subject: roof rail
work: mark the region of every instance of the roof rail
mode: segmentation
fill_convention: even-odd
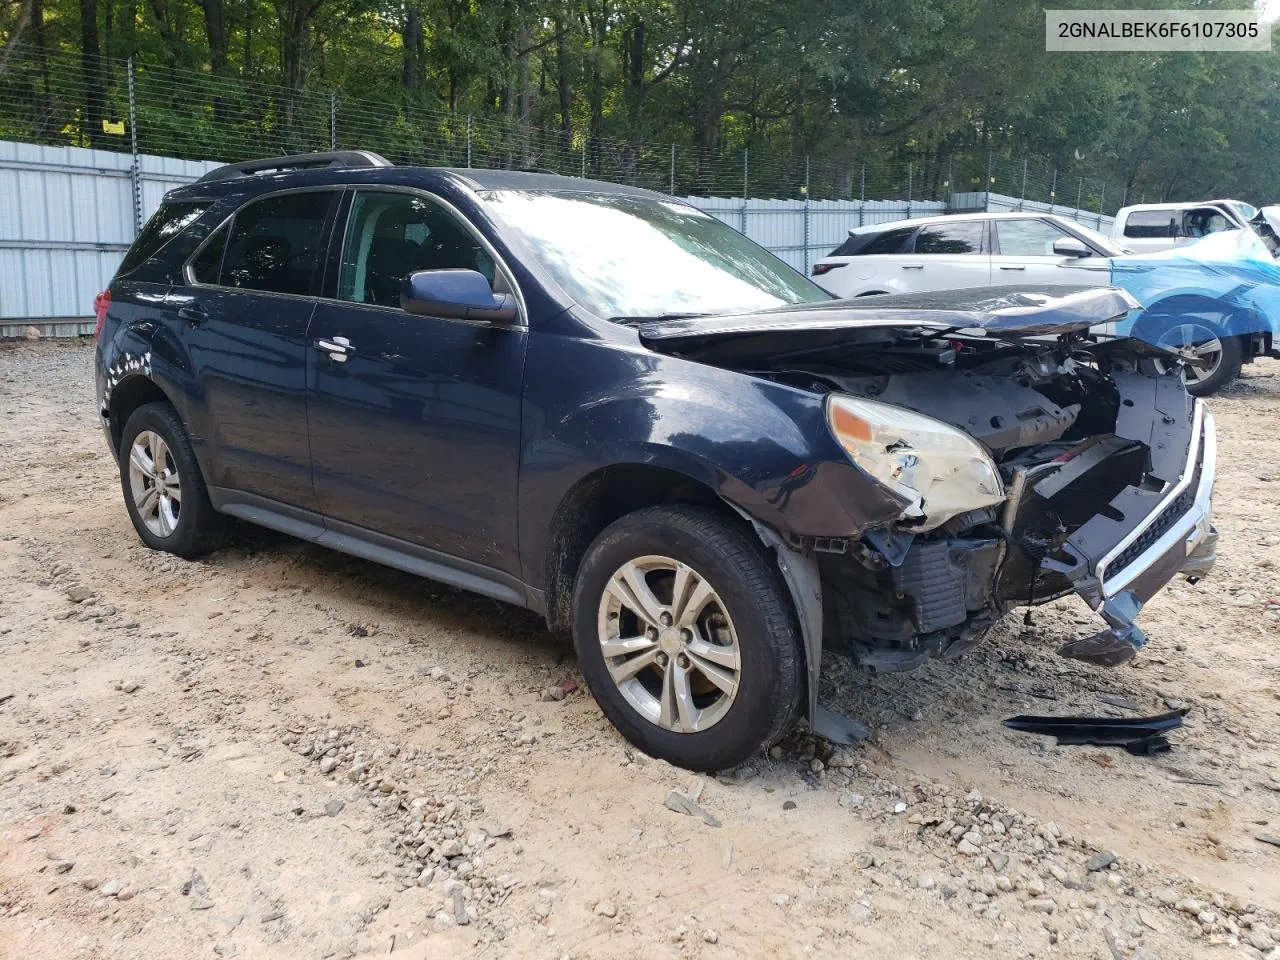
[[[230,164],[215,168],[199,178],[198,182],[212,182],[267,173],[283,172],[308,169],[331,168],[341,169],[387,167],[392,166],[390,161],[376,153],[360,150],[346,150],[275,157]]]

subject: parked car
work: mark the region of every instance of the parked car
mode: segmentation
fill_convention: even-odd
[[[801,712],[819,733],[850,740],[860,726],[817,706],[823,649],[841,649],[867,670],[901,670],[969,648],[1009,608],[1076,592],[1106,621],[1098,635],[1064,644],[1063,654],[1106,665],[1130,659],[1144,638],[1133,620],[1142,604],[1178,573],[1200,577],[1214,560],[1210,499],[1215,470],[1213,418],[1174,375],[1142,370],[1144,358],[1172,356],[1133,339],[1100,338],[1089,331],[1134,307],[1122,291],[1086,288],[835,301],[810,281],[711,216],[665,196],[622,186],[533,173],[395,167],[373,154],[340,152],[229,165],[167,195],[98,301],[97,384],[101,416],[131,522],[147,546],[192,558],[217,546],[231,516],[542,613],[551,629],[570,629],[588,686],[606,715],[641,750],[695,770],[727,768],[780,737]]]
[[[1251,205],[1235,199],[1197,202],[1139,204],[1123,207],[1117,213],[1110,233],[1114,242],[1128,247],[1139,253],[1152,252],[1190,243],[1216,232],[1245,229],[1250,229],[1250,222],[1259,211]]]
[[[814,280],[839,297],[856,297],[889,292],[919,292],[1008,283],[1116,285],[1135,295],[1144,308],[1123,331],[1134,330],[1136,336],[1183,352],[1191,361],[1182,366],[1187,387],[1196,396],[1209,396],[1237,377],[1242,364],[1262,355],[1275,355],[1280,344],[1280,306],[1258,282],[1274,283],[1272,265],[1244,262],[1249,259],[1271,260],[1264,248],[1253,244],[1251,230],[1212,235],[1226,238],[1221,244],[1208,241],[1141,256],[1085,226],[1058,216],[1024,213],[981,213],[892,222],[851,231],[849,240],[813,266]],[[1234,252],[1228,257],[1220,253],[1229,245]]]

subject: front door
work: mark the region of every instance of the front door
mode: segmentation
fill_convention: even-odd
[[[422,193],[368,189],[355,192],[346,226],[334,300],[322,301],[312,319],[308,368],[308,412],[314,483],[320,507],[325,517],[518,575],[516,513],[523,366],[528,332],[523,323],[497,324],[411,315],[400,309],[400,294],[406,275],[419,269],[476,268],[501,290],[510,290],[510,282],[468,224],[446,206]]]
[[[187,268],[189,284],[173,289],[169,299],[179,321],[186,326],[194,377],[204,400],[192,408],[202,410],[202,421],[192,425],[210,454],[205,458],[208,485],[252,494],[308,510],[316,509],[307,432],[306,393],[307,328],[313,313],[327,237],[340,193],[335,190],[308,190],[274,194],[248,203],[206,241]]]
[[[1055,242],[1071,235],[1050,221],[1034,218],[995,219],[997,250],[992,259],[993,284],[1026,284],[1031,286],[1056,285],[1107,285],[1110,281],[1110,261],[1103,256],[1069,257],[1056,254],[1053,249]]]

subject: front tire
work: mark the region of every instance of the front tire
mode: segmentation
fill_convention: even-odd
[[[587,550],[576,581],[573,604],[573,637],[582,669],[596,702],[620,733],[644,752],[690,770],[711,771],[733,767],[780,738],[796,715],[804,685],[803,659],[793,612],[785,588],[767,551],[748,531],[710,511],[693,506],[645,507],[606,527]]]
[[[1157,345],[1192,351],[1201,359],[1202,365],[1183,364],[1183,381],[1189,393],[1197,397],[1211,396],[1239,377],[1244,358],[1244,337],[1220,335],[1209,326],[1188,320],[1176,323],[1162,332],[1154,341]],[[1160,359],[1152,362],[1158,372],[1165,373],[1166,365]]]
[[[148,547],[188,558],[196,557],[216,548],[226,523],[214,510],[209,500],[206,487],[188,437],[175,410],[167,403],[155,402],[141,406],[130,415],[122,432],[118,460],[122,489],[128,514],[139,536]]]

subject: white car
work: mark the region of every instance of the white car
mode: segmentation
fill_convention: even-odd
[[[1110,281],[1110,258],[1133,252],[1081,224],[1054,215],[1027,213],[983,213],[943,216],[878,224],[850,231],[849,239],[811,268],[814,281],[837,296],[848,298],[887,293],[910,293],[989,285],[1031,284],[1107,285]]]
[[[1187,244],[1214,233],[1229,230],[1250,229],[1250,222],[1258,213],[1258,209],[1239,200],[1214,200],[1201,202],[1142,204],[1123,207],[1118,211],[1111,232],[1112,241],[1127,246],[1140,253],[1153,252]]]

